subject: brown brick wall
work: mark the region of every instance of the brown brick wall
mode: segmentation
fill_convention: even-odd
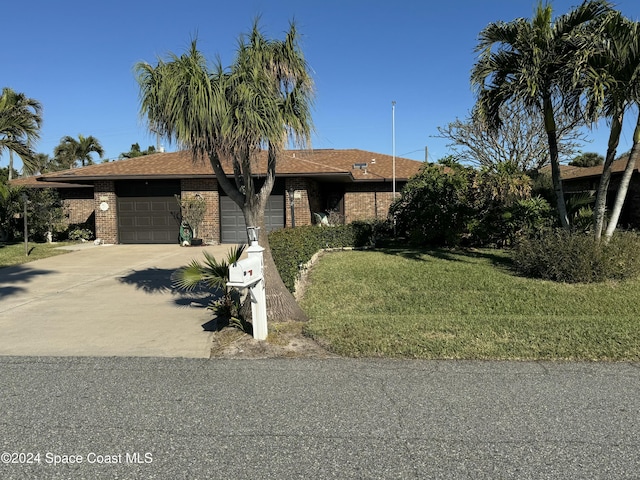
[[[194,197],[197,193],[204,198],[207,204],[207,208],[205,218],[198,234],[206,243],[213,244],[217,244],[221,242],[220,221],[220,209],[218,188],[218,184],[216,178],[203,178],[197,179],[183,179],[181,182],[181,195],[185,198]]]
[[[388,214],[389,208],[393,200],[392,185],[388,183],[367,183],[365,184],[350,184],[346,186],[344,198],[344,207],[345,223],[349,223],[358,220],[364,220],[376,218],[381,219],[385,219]]]
[[[68,188],[63,189],[59,189],[59,194],[62,201],[63,209],[66,219],[66,224],[74,224],[85,223],[91,221],[94,211],[94,198],[93,189],[89,188]]]
[[[96,232],[96,238],[100,239],[106,243],[118,243],[117,201],[114,185],[114,181],[96,181],[94,188],[94,201]],[[104,202],[110,207],[105,211],[100,209],[100,204]]]

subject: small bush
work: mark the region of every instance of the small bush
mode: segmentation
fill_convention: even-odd
[[[68,239],[74,241],[83,240],[87,241],[93,239],[93,233],[90,229],[86,228],[76,228],[69,231],[68,234]]]
[[[607,280],[621,280],[638,277],[640,273],[640,236],[634,232],[617,232],[609,243],[602,242],[598,244],[593,235],[581,232],[571,232],[561,229],[543,231],[535,235],[522,238],[517,242],[513,252],[514,267],[521,273],[527,276],[568,283],[584,283],[601,282]]]

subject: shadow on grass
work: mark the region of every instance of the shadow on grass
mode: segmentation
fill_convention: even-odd
[[[389,248],[379,249],[380,252],[390,255],[399,256],[411,260],[424,262],[429,260],[429,257],[436,259],[457,262],[470,262],[470,259],[483,259],[487,260],[496,267],[510,274],[516,274],[512,260],[506,250],[476,249],[456,249],[434,248],[410,248]]]
[[[0,269],[0,299],[18,293],[23,292],[27,289],[21,286],[19,284],[27,284],[34,280],[37,276],[47,275],[55,272],[48,270],[35,269],[24,264],[14,266],[4,267]]]

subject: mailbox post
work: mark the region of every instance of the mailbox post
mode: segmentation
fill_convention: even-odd
[[[247,228],[250,245],[247,251],[247,258],[239,261],[229,266],[229,279],[228,286],[240,288],[248,288],[251,302],[252,312],[253,336],[256,340],[266,340],[267,336],[267,321],[263,255],[264,248],[258,245],[258,227],[249,227]]]

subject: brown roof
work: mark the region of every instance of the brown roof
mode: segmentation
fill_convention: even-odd
[[[393,176],[393,160],[392,156],[355,149],[338,150],[330,149],[318,150],[286,150],[278,160],[277,171],[278,176],[308,176],[341,177],[345,181],[378,181],[391,180]],[[215,177],[211,164],[205,159],[194,159],[188,150],[170,153],[160,153],[99,164],[41,175],[36,181],[57,182],[83,182],[107,179],[155,178]],[[418,172],[423,163],[418,161],[396,157],[395,162],[395,175],[397,180],[407,180]],[[266,154],[261,154],[253,173],[260,175],[266,174]],[[229,164],[223,167],[228,176],[233,174]]]
[[[582,179],[592,177],[598,177],[602,175],[603,169],[603,165],[591,167],[574,167],[570,169],[564,170],[561,173],[562,180]],[[628,155],[612,162],[612,174],[621,173],[625,170],[629,157]],[[634,171],[640,171],[640,165],[636,165]]]
[[[9,182],[12,186],[19,186],[27,188],[41,188],[45,187],[50,188],[93,188],[93,185],[88,185],[77,183],[65,183],[61,182],[47,181],[45,185],[41,179],[42,175],[37,176],[30,176],[13,179]]]

